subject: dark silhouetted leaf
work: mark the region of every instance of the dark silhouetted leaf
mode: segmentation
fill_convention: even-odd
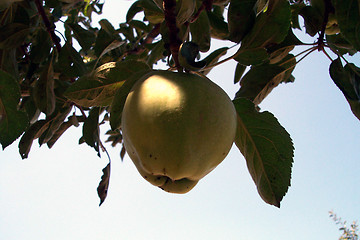
[[[50,121],[51,121],[49,126],[47,130],[40,136],[39,141],[39,145],[41,145],[48,142],[58,130],[62,124],[63,124],[65,119],[71,111],[72,107],[67,105],[65,105],[63,106],[56,111],[47,119]]]
[[[207,52],[210,48],[211,35],[210,32],[210,24],[209,19],[206,12],[205,11],[201,12],[201,13],[196,21],[190,24],[191,39],[191,43],[192,42],[196,43],[199,47],[199,51],[203,52]]]
[[[241,51],[239,51],[234,59],[240,63],[240,64],[248,66],[253,65],[258,65],[266,61],[269,57],[267,52],[265,48],[258,48],[254,49],[245,49]]]
[[[19,152],[22,158],[23,159],[27,158],[31,148],[33,141],[41,136],[48,127],[48,126],[50,122],[47,120],[39,120],[30,126],[23,135],[20,140],[19,143],[18,148],[19,146]]]
[[[4,149],[12,143],[24,132],[28,125],[29,121],[26,113],[18,110],[18,105],[21,97],[20,92],[20,88],[16,80],[10,75],[0,70],[0,142],[3,149]]]
[[[342,35],[353,45],[356,50],[360,51],[360,2],[353,0],[333,0],[332,2],[334,6],[337,20]]]
[[[234,77],[234,84],[238,82],[239,82],[247,67],[246,65],[241,65],[243,64],[238,63],[236,66]]]
[[[101,109],[98,107],[93,107],[90,111],[88,116],[85,120],[83,126],[83,134],[82,138],[89,146],[93,147],[98,154],[99,158],[100,156],[100,148],[99,127],[99,117]]]
[[[83,50],[85,51],[89,50],[92,45],[95,41],[96,37],[94,32],[88,30],[83,28],[78,24],[73,23],[69,23],[67,24],[73,32],[75,38],[79,43]]]
[[[229,39],[232,41],[237,43],[241,41],[251,29],[254,25],[256,16],[255,7],[257,0],[242,1],[236,0],[231,0],[230,3],[228,13],[228,19]]]
[[[300,12],[299,13],[303,18],[304,20],[306,31],[310,36],[314,36],[320,31],[321,31],[323,20],[323,15],[317,11],[314,7],[310,6],[305,6],[307,7],[302,8]]]
[[[106,167],[102,169],[103,174],[101,178],[101,180],[99,184],[97,189],[98,195],[100,199],[100,202],[99,207],[104,202],[107,196],[109,185],[111,169],[111,163],[109,162]]]
[[[30,29],[27,25],[19,23],[10,23],[10,24],[0,27],[0,49],[3,49],[16,48],[22,45],[24,42],[30,31]]]
[[[247,166],[261,198],[267,203],[275,206],[280,207],[280,202],[287,192],[290,185],[291,177],[291,171],[293,160],[293,155],[294,149],[292,141],[287,131],[283,128],[275,117],[269,112],[263,112],[259,113],[252,102],[243,98],[233,100],[238,116],[238,124],[237,133],[235,141],[236,145],[246,159]]]
[[[280,43],[284,40],[288,33],[290,25],[291,15],[289,1],[285,0],[279,0],[275,1],[271,1],[272,5],[269,4],[267,10],[260,13],[256,18],[254,25],[250,31],[245,37],[242,42],[241,50],[244,48],[249,49],[253,49],[261,47],[265,47],[271,44],[276,44]]]
[[[339,58],[331,63],[329,71],[332,79],[339,89],[341,90],[349,104],[354,115],[360,120],[360,93],[359,95],[360,87],[359,89],[360,81],[360,71],[357,67],[352,64],[347,64],[344,69]]]
[[[36,103],[37,108],[47,115],[50,115],[55,110],[55,106],[56,98],[54,90],[54,72],[52,63],[52,59],[48,64],[43,70],[40,77],[37,81],[33,89],[32,88],[32,93],[34,97],[35,105]]]

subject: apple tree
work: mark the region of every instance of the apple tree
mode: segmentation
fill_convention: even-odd
[[[0,0],[0,142],[3,149],[17,141],[20,156],[24,159],[28,157],[34,141],[51,148],[68,128],[79,127],[83,129],[78,144],[88,144],[99,155],[107,149],[99,137],[105,135],[110,146],[119,148],[121,159],[126,153],[123,142],[121,122],[124,104],[135,83],[145,75],[163,66],[169,71],[206,76],[211,69],[231,61],[237,62],[232,81],[237,92],[232,104],[236,110],[236,134],[234,142],[246,160],[249,172],[261,197],[266,203],[279,207],[290,185],[294,148],[290,135],[271,112],[260,110],[259,105],[272,90],[280,84],[294,83],[296,77],[291,74],[304,57],[311,57],[311,52],[318,51],[331,60],[329,68],[330,77],[343,94],[353,114],[360,120],[360,69],[348,60],[360,50],[360,2],[349,0],[134,0],[126,15],[126,21],[114,26],[104,17],[95,28],[91,18],[95,14],[102,14],[104,2],[99,0]],[[106,167],[98,188],[101,204],[106,197],[110,174],[110,162]],[[300,30],[314,40],[303,43],[296,34]],[[212,50],[213,38],[224,43],[222,47]],[[232,43],[235,50],[231,55],[226,43]],[[294,53],[299,46],[308,48],[300,53]],[[108,126],[108,131],[100,132],[100,125]]]

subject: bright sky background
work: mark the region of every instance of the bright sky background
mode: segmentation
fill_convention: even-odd
[[[128,157],[122,163],[119,156],[120,148],[107,147],[112,160],[112,171],[108,197],[100,208],[96,189],[108,160],[105,154],[99,159],[94,150],[84,144],[78,145],[82,127],[71,129],[49,151],[46,146],[39,149],[35,140],[28,159],[22,161],[15,143],[0,153],[0,238],[6,240],[41,240],[45,239],[60,240],[66,239],[107,240],[177,239],[202,240],[222,239],[261,240],[299,240],[338,239],[340,232],[327,212],[333,210],[346,221],[359,219],[360,206],[359,169],[360,123],[353,115],[345,99],[328,75],[329,60],[322,54],[314,53],[296,67],[294,74],[296,78],[296,83],[278,86],[261,105],[262,110],[272,112],[291,135],[295,145],[295,153],[292,184],[279,209],[263,202],[248,172],[244,159],[235,146],[223,162],[191,191],[185,195],[169,194],[151,185],[141,177]],[[209,76],[233,98],[239,86],[233,84],[235,61],[230,61],[213,70]],[[124,14],[131,2],[108,0],[105,5],[103,17],[111,20],[115,26],[124,20]],[[106,140],[103,129],[102,140]]]

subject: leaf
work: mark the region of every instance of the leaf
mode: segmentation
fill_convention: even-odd
[[[233,100],[238,116],[238,125],[235,143],[245,158],[249,172],[256,185],[259,194],[266,203],[279,207],[281,201],[287,192],[290,185],[294,149],[292,141],[287,131],[283,128],[275,117],[271,113],[266,111],[261,113],[257,112],[253,103],[243,98]]]
[[[331,62],[329,70],[332,79],[336,85],[342,92],[349,104],[354,115],[360,120],[360,98],[359,94],[360,88],[359,90],[360,80],[360,70],[353,65],[346,65],[345,68],[343,67],[339,58]]]
[[[20,155],[23,159],[27,158],[34,140],[40,137],[48,127],[48,126],[50,122],[47,120],[39,120],[30,126],[23,135],[20,140],[18,146]]]
[[[122,61],[114,63],[107,63],[100,67],[91,75],[87,75],[82,77],[69,87],[64,94],[68,98],[76,103],[81,106],[87,107],[96,106],[109,106],[111,103],[115,93],[123,84],[125,80],[129,79],[134,74],[145,69],[149,69],[148,65],[142,62],[131,60],[126,61]]]
[[[99,147],[100,143],[99,132],[99,122],[100,108],[96,107],[95,107],[90,110],[88,117],[85,120],[83,126],[83,134],[82,138],[89,146],[93,147],[98,154],[99,158],[100,156],[100,151]]]
[[[176,22],[178,26],[180,26],[189,20],[192,16],[195,10],[196,6],[196,0],[179,0],[177,4],[178,9],[176,17]]]
[[[0,49],[3,49],[16,48],[22,45],[27,37],[31,30],[27,25],[19,23],[11,23],[0,27]]]
[[[98,195],[100,199],[100,202],[99,207],[104,202],[107,196],[109,185],[111,169],[111,163],[109,162],[106,167],[102,169],[103,174],[101,178],[101,180],[99,184],[97,189]]]
[[[249,32],[253,26],[255,21],[256,13],[254,9],[257,2],[257,0],[251,0],[247,1],[241,0],[231,0],[230,3],[228,13],[228,18],[229,40],[234,42],[239,43]]]
[[[126,15],[126,22],[128,22],[132,20],[135,16],[138,13],[142,11],[143,11],[143,9],[140,4],[140,1],[135,1],[129,8]]]
[[[224,47],[215,50],[205,58],[201,61],[206,63],[204,67],[208,69],[204,70],[201,70],[200,72],[205,75],[206,75],[211,71],[212,67],[210,69],[210,65],[211,66],[219,61],[219,59],[227,53],[227,50],[230,48]]]
[[[238,82],[239,82],[247,67],[248,66],[243,65],[239,63],[237,63],[234,76],[234,84]]]
[[[195,60],[199,54],[199,47],[197,43],[193,42],[186,42],[182,44],[181,45],[179,49],[179,57],[178,55],[179,62],[181,66],[188,70],[197,71],[203,68],[206,64],[206,62],[202,61],[198,61],[196,62]]]
[[[59,72],[69,77],[73,77],[74,78],[82,75],[87,72],[86,71],[86,67],[81,56],[78,51],[77,51],[72,47],[71,43],[67,42],[62,48],[60,52],[59,53],[58,61],[57,62],[54,66],[54,70],[55,72]]]
[[[164,13],[162,9],[152,0],[140,0],[138,1],[139,6],[140,6],[144,9],[144,13],[146,18],[150,23],[155,24],[162,23],[164,20]]]
[[[112,130],[114,130],[118,129],[121,125],[121,120],[123,108],[127,97],[132,88],[137,81],[151,71],[149,70],[151,69],[146,69],[141,71],[140,71],[133,75],[125,81],[125,82],[117,91],[112,102],[110,112],[110,125]]]
[[[52,58],[49,63],[47,65],[43,70],[40,77],[36,82],[34,87],[32,90],[32,94],[34,97],[34,101],[37,108],[47,115],[49,115],[54,112],[55,108],[56,96],[55,97],[54,86],[54,72],[52,62]]]
[[[237,53],[235,58],[233,59],[235,60],[241,64],[244,65],[248,66],[253,65],[258,65],[266,61],[269,57],[267,52],[265,48],[256,48],[254,49],[245,49]]]
[[[85,51],[89,50],[95,41],[96,38],[95,33],[88,29],[86,29],[82,28],[79,24],[71,23],[67,23],[67,24],[73,32],[75,38],[79,43],[83,50]]]
[[[63,106],[58,110],[52,114],[53,115],[47,119],[50,121],[51,121],[49,126],[39,139],[39,144],[40,146],[43,144],[48,142],[53,136],[64,122],[65,119],[68,115],[72,109],[72,107],[66,104]]]
[[[252,101],[257,105],[261,103],[261,102],[272,90],[274,88],[283,80],[285,69],[282,67],[276,65],[264,64],[265,65],[254,66],[249,70],[241,80],[240,84],[241,88],[236,94],[236,98],[244,97]]]
[[[223,11],[217,11],[215,10],[221,8],[218,6],[214,6],[214,10],[212,11],[207,11],[207,14],[209,19],[210,27],[211,37],[223,40],[227,39],[229,35],[228,23],[224,21]]]
[[[68,120],[70,121],[63,122],[56,131],[52,135],[50,139],[46,142],[49,149],[51,149],[58,139],[62,136],[64,132],[72,126],[73,126],[73,124],[72,120]],[[74,117],[76,116],[72,116],[70,117]]]
[[[19,111],[17,107],[20,101],[20,88],[16,80],[10,75],[0,70],[0,142],[3,149],[4,149],[12,143],[24,132],[28,125],[29,121],[26,113],[22,111]]]
[[[332,0],[335,10],[336,18],[342,35],[354,46],[356,50],[360,51],[360,2],[355,0]]]
[[[52,46],[52,41],[48,32],[44,29],[40,28],[37,32],[34,40],[31,46],[30,58],[33,63],[40,63],[44,61],[49,57]]]
[[[243,38],[241,49],[245,48],[250,49],[269,46],[267,45],[271,44],[276,44],[281,42],[284,40],[288,33],[290,25],[291,13],[290,8],[289,1],[285,0],[274,0],[269,2],[269,6],[266,11],[261,12],[256,18],[254,25],[248,34]]]
[[[210,24],[209,19],[206,12],[202,11],[196,21],[190,24],[191,39],[191,43],[192,42],[196,43],[199,47],[199,51],[203,52],[207,52],[210,48],[211,35],[210,32]]]
[[[321,31],[323,20],[323,14],[319,13],[314,7],[310,6],[305,6],[307,7],[302,8],[300,12],[299,13],[303,18],[304,20],[306,31],[310,36],[314,36],[320,31]]]

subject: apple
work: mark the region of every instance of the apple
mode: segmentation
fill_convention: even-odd
[[[208,78],[193,74],[158,70],[145,75],[135,83],[126,99],[122,115],[122,130],[124,143],[126,150],[142,177],[152,184],[159,187],[165,191],[175,193],[185,193],[189,191],[206,175],[225,159],[234,141],[236,130],[237,115],[233,103],[225,92]]]

